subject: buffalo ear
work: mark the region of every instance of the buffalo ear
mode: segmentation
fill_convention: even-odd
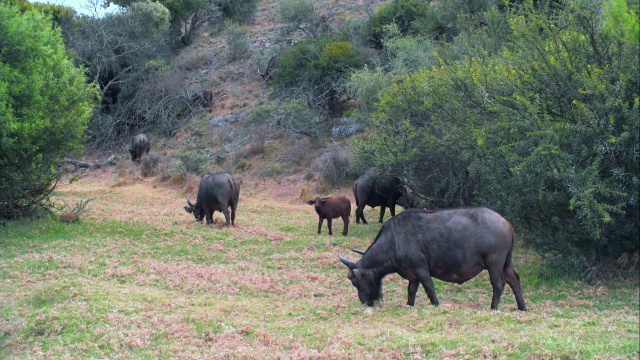
[[[314,205],[314,201],[312,200],[308,200],[306,203],[310,205]]]
[[[357,268],[353,270],[352,271],[355,277],[359,280],[363,279],[362,278],[362,270],[358,268]]]
[[[184,208],[186,212],[191,213],[193,213],[194,209],[193,207],[189,206],[185,206]]]

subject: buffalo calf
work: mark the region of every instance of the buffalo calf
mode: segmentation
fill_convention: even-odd
[[[321,234],[321,229],[324,219],[327,219],[327,223],[329,232],[329,235],[332,235],[332,219],[341,217],[344,223],[344,227],[342,235],[346,236],[348,232],[349,219],[351,207],[351,203],[349,199],[344,196],[338,196],[334,197],[317,197],[313,200],[306,201],[310,205],[314,205],[315,210],[319,217],[318,228],[318,234]]]

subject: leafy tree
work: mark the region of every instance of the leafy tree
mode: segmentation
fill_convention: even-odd
[[[184,45],[190,45],[197,31],[207,24],[219,23],[225,18],[241,21],[250,19],[253,15],[257,6],[258,0],[159,0],[158,3],[166,7],[169,11],[171,15],[171,28],[176,40]],[[106,0],[106,6],[112,3],[124,7],[129,7],[140,0]]]
[[[352,48],[350,43],[338,37],[332,37],[324,35],[318,39],[309,39],[296,43],[292,48],[285,52],[279,57],[278,65],[272,72],[272,85],[279,94],[286,97],[306,99],[310,107],[315,109],[322,113],[327,113],[336,108],[345,92],[344,84],[351,71],[355,70],[364,66],[363,58],[357,51]]]
[[[458,60],[402,77],[391,90],[381,96],[378,110],[373,116],[374,129],[366,140],[357,144],[358,151],[368,163],[401,175],[422,198],[435,207],[471,204],[485,204],[496,208],[513,221],[528,228],[532,235],[531,243],[556,268],[593,280],[608,262],[624,253],[638,250],[640,163],[640,129],[638,43],[635,29],[638,19],[632,10],[615,1],[568,0],[560,3],[524,2],[508,12],[509,37],[498,46],[485,38],[466,52],[477,56],[462,56]]]
[[[21,15],[16,8],[0,3],[0,93],[0,216],[10,218],[29,214],[38,206],[46,207],[46,199],[56,178],[56,166],[71,151],[78,148],[86,126],[91,117],[97,93],[96,88],[87,82],[82,70],[74,67],[65,49],[59,30],[52,28],[50,20],[37,11],[27,10]]]

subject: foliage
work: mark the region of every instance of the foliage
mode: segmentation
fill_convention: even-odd
[[[67,205],[69,204],[63,203],[58,209],[57,214],[58,218],[61,222],[68,223],[77,223],[82,215],[90,212],[87,208],[88,203],[95,199],[91,198],[83,200],[79,200],[72,206]]]
[[[304,98],[311,107],[322,113],[327,113],[336,108],[345,92],[344,84],[351,71],[364,67],[364,61],[361,55],[346,41],[339,37],[325,35],[317,39],[308,39],[297,43],[291,48],[283,53],[278,60],[278,66],[272,70],[272,83],[277,93],[284,97],[297,98]]]
[[[350,78],[346,81],[345,85],[348,96],[359,99],[358,109],[358,118],[365,123],[369,123],[370,115],[373,113],[375,105],[378,103],[379,95],[390,88],[393,83],[393,75],[384,71],[380,66],[373,69],[366,67],[356,71],[351,74]]]
[[[90,125],[89,130],[97,147],[107,148],[119,139],[128,138],[131,133],[159,131],[166,136],[171,136],[179,126],[198,110],[193,103],[193,95],[188,92],[186,74],[178,69],[172,69],[165,64],[172,52],[168,40],[170,15],[168,10],[159,3],[151,2],[132,3],[124,12],[108,14],[103,18],[84,17],[78,18],[74,31],[67,41],[70,48],[75,51],[81,63],[88,67],[90,78],[99,83],[102,97],[102,109],[94,118]]]
[[[51,19],[59,27],[64,30],[70,26],[76,13],[73,8],[62,5],[58,5],[39,2],[30,2],[26,0],[2,0],[3,3],[16,7],[21,13],[25,13],[27,11],[38,11]]]
[[[435,20],[433,14],[430,10],[429,2],[418,0],[397,0],[381,5],[371,17],[370,22],[371,41],[373,46],[379,49],[382,49],[382,41],[385,35],[384,27],[392,24],[396,26],[401,35],[413,35],[424,32],[425,25],[427,27]]]
[[[429,68],[438,63],[435,53],[437,48],[434,42],[430,39],[419,36],[412,36],[410,35],[402,36],[396,24],[384,26],[383,51],[385,55],[387,72],[395,75],[411,73],[424,68]]]
[[[238,21],[246,21],[250,19],[255,11],[258,1],[256,0],[160,0],[156,2],[162,5],[169,10],[171,18],[171,26],[172,32],[176,41],[184,45],[190,45],[199,29],[208,24],[220,24],[224,18],[231,19]],[[136,4],[137,0],[106,0],[107,5],[112,3],[127,8],[132,5]]]
[[[337,187],[351,184],[360,174],[355,163],[351,152],[343,145],[333,144],[327,148],[324,154],[313,163],[312,168],[315,172],[319,173],[317,188],[321,188],[325,190],[333,189]]]
[[[245,57],[249,54],[250,44],[248,40],[248,29],[232,21],[226,21],[225,23],[224,32],[226,39],[228,54],[228,59],[230,63],[241,59]]]
[[[186,177],[190,174],[193,174],[197,176],[201,176],[208,172],[208,164],[209,158],[206,153],[196,150],[184,152],[177,155],[178,162],[175,166],[177,172]]]
[[[638,238],[640,159],[638,87],[640,80],[638,61],[639,46],[636,35],[626,30],[634,28],[637,17],[620,17],[620,10],[601,11],[603,3],[578,0],[567,0],[560,6],[526,2],[508,12],[509,38],[499,44],[486,41],[472,43],[466,52],[483,56],[461,56],[460,60],[405,76],[383,95],[373,119],[376,128],[367,139],[356,145],[360,153],[371,164],[402,175],[412,188],[433,206],[456,206],[468,204],[484,204],[494,207],[514,221],[527,226],[534,235],[531,242],[547,260],[586,279],[593,279],[598,273],[596,265],[613,260],[625,253],[638,250]]]
[[[52,181],[56,178],[56,166],[72,150],[78,149],[86,126],[91,117],[97,93],[95,87],[87,82],[82,70],[74,67],[66,51],[59,31],[53,29],[48,19],[38,12],[30,10],[20,14],[16,8],[0,4],[0,86],[0,217],[14,217],[29,214],[37,206],[42,206],[51,190]]]
[[[222,12],[226,19],[230,19],[239,22],[243,22],[248,23],[252,19],[258,6],[259,0],[220,0],[217,2],[221,8]]]
[[[148,62],[165,57],[169,54],[168,49],[167,36],[169,28],[169,11],[158,3],[142,2],[133,4],[123,13],[110,13],[102,18],[83,17],[78,18],[75,30],[67,41],[67,46],[77,54],[82,64],[88,68],[90,78],[99,83],[103,100],[103,110],[108,113],[123,97],[127,97],[129,93],[121,94],[131,80],[135,78],[139,72],[146,68]]]
[[[322,33],[316,9],[311,0],[285,0],[278,2],[277,8],[279,17],[286,26],[282,29],[285,35],[289,35],[295,31],[301,31],[309,38],[318,38]]]
[[[280,129],[284,130],[286,137],[294,137],[302,135],[317,139],[322,137],[327,130],[323,118],[307,106],[304,101],[299,100],[277,106],[264,106],[256,108],[247,119],[247,123],[252,127],[265,127],[274,131]]]

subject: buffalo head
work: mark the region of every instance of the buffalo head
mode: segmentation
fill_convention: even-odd
[[[382,277],[377,276],[370,270],[360,268],[358,264],[344,257],[340,253],[339,258],[348,268],[348,277],[352,284],[357,289],[360,302],[369,306],[373,306],[374,302],[382,298]],[[353,252],[362,253],[361,251],[355,251]]]
[[[202,221],[204,218],[205,214],[201,206],[197,206],[197,202],[196,204],[191,203],[190,199],[191,193],[187,198],[187,204],[189,205],[184,207],[185,211],[189,213],[193,213],[194,216],[197,221]]]

